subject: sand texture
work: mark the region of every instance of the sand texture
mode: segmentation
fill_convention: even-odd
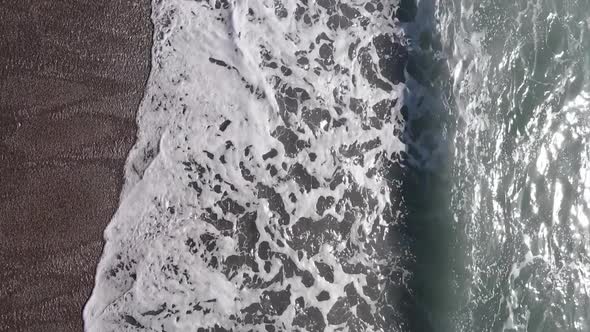
[[[82,331],[82,309],[93,287],[95,270],[103,245],[103,231],[116,209],[123,179],[123,165],[135,138],[135,116],[148,75],[151,41],[150,2],[137,0],[75,1],[7,0],[0,3],[0,136],[0,331]]]

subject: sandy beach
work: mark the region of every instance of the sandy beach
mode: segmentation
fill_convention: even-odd
[[[148,75],[151,41],[150,2],[137,0],[71,1],[7,0],[0,4],[0,84],[0,267],[0,331],[79,331],[83,330],[82,309],[92,290],[96,266],[103,246],[103,231],[116,209],[123,179],[123,168],[126,157],[135,139],[135,116]]]

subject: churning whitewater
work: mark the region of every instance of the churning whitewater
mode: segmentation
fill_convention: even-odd
[[[374,1],[339,3],[332,1],[200,1],[168,0],[153,2],[154,39],[152,72],[138,118],[139,138],[127,161],[126,182],[119,209],[105,233],[107,242],[98,269],[94,293],[83,311],[87,331],[193,331],[197,329],[289,331],[297,329],[312,331],[347,327],[349,331],[402,329],[406,324],[404,313],[412,295],[406,284],[413,256],[402,231],[402,176],[409,165],[429,166],[438,146],[436,136],[408,131],[407,122],[436,110],[423,95],[427,90],[405,72],[410,52],[418,52],[405,35],[417,29],[410,22],[418,9]]]

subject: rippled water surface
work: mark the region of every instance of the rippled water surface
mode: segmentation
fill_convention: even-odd
[[[447,90],[454,123],[454,164],[452,174],[452,207],[454,221],[462,232],[466,263],[466,278],[460,280],[466,293],[463,307],[457,320],[463,330],[486,331],[590,331],[590,241],[589,237],[590,167],[590,95],[589,76],[590,70],[589,1],[543,1],[439,1],[437,13],[440,35],[452,78]]]

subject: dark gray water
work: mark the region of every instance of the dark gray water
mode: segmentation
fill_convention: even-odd
[[[482,1],[449,0],[439,1],[436,16],[439,35],[451,78],[447,86],[442,84],[452,117],[449,121],[452,131],[451,200],[454,227],[464,261],[464,270],[455,270],[459,300],[452,331],[590,331],[590,240],[589,236],[590,168],[590,45],[589,26],[590,2],[569,0],[521,1],[486,0]]]

